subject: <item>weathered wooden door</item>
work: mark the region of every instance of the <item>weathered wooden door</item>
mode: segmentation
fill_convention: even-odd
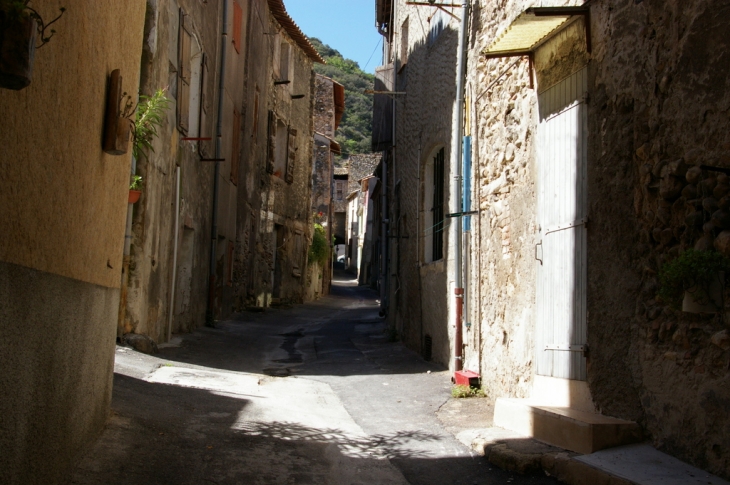
[[[539,232],[535,255],[537,267],[537,309],[536,352],[537,374],[547,376],[580,380],[586,380],[585,348],[586,342],[586,213],[587,118],[586,111],[587,71],[585,68],[538,95],[540,119],[538,130],[538,149],[537,158],[538,216]]]

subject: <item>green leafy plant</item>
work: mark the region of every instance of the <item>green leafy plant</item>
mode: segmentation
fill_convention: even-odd
[[[328,251],[328,242],[326,237],[326,233],[323,226],[321,224],[315,223],[313,237],[311,245],[309,249],[308,260],[310,263],[317,262],[323,265],[326,263]]]
[[[56,32],[54,29],[50,29],[50,26],[57,22],[63,15],[66,11],[65,7],[59,8],[60,14],[48,23],[45,23],[41,15],[33,8],[29,4],[31,0],[0,0],[0,11],[6,12],[10,21],[16,21],[22,18],[31,18],[35,20],[37,25],[37,33],[41,43],[35,47],[39,48],[49,42],[51,38]]]
[[[165,89],[158,89],[152,96],[140,95],[138,105],[134,104],[130,96],[124,93],[125,105],[122,110],[122,117],[129,119],[132,124],[132,134],[133,154],[135,158],[140,159],[140,156],[146,156],[143,150],[149,150],[155,152],[151,142],[158,136],[157,129],[161,126],[164,120],[164,115],[167,109],[169,109],[171,101],[165,95]]]
[[[659,273],[660,288],[658,294],[661,299],[675,309],[681,308],[682,301],[685,291],[692,290],[695,301],[707,303],[709,299],[708,290],[712,281],[717,279],[719,272],[729,273],[730,267],[730,260],[718,252],[712,251],[701,251],[693,249],[688,249],[676,258],[664,264]]]
[[[132,175],[129,189],[132,190],[139,190],[141,189],[142,181],[142,177],[138,175]]]
[[[481,388],[473,387],[466,385],[456,385],[452,387],[451,392],[452,397],[457,398],[482,397],[486,397],[485,392]]]

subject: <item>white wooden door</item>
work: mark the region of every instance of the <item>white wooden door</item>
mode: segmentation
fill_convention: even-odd
[[[537,177],[539,234],[535,254],[537,269],[537,299],[536,356],[537,374],[547,376],[581,380],[587,379],[584,352],[586,341],[586,212],[587,119],[586,112],[587,72],[585,68],[538,95],[540,118],[538,130]]]

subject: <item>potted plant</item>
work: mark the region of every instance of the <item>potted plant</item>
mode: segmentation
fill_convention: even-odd
[[[49,28],[62,17],[65,11],[64,7],[60,7],[60,14],[50,22],[46,23],[38,12],[29,5],[30,0],[0,0],[0,87],[15,90],[19,90],[28,86],[31,81],[35,50],[48,43],[56,31]]]
[[[152,142],[158,135],[157,129],[162,125],[164,115],[170,104],[170,100],[165,95],[165,89],[159,89],[151,96],[139,95],[140,102],[136,105],[132,102],[131,97],[124,93],[126,101],[125,105],[122,111],[122,116],[130,121],[131,125],[133,153],[134,157],[139,160],[143,155],[146,158],[145,150],[155,151]]]
[[[660,284],[659,297],[676,309],[681,307],[682,311],[697,313],[715,313],[721,310],[723,306],[723,296],[725,277],[730,271],[730,260],[716,251],[701,251],[693,249],[688,249],[675,259],[664,264],[661,269],[659,275]]]
[[[142,176],[136,175],[132,175],[130,184],[129,189],[129,203],[132,204],[136,203],[139,199],[141,195]]]

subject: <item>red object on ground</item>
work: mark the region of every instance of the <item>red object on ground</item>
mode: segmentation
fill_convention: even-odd
[[[458,370],[460,371],[455,371],[454,376],[456,385],[462,385],[469,386],[478,387],[480,375],[476,372],[465,370]]]

